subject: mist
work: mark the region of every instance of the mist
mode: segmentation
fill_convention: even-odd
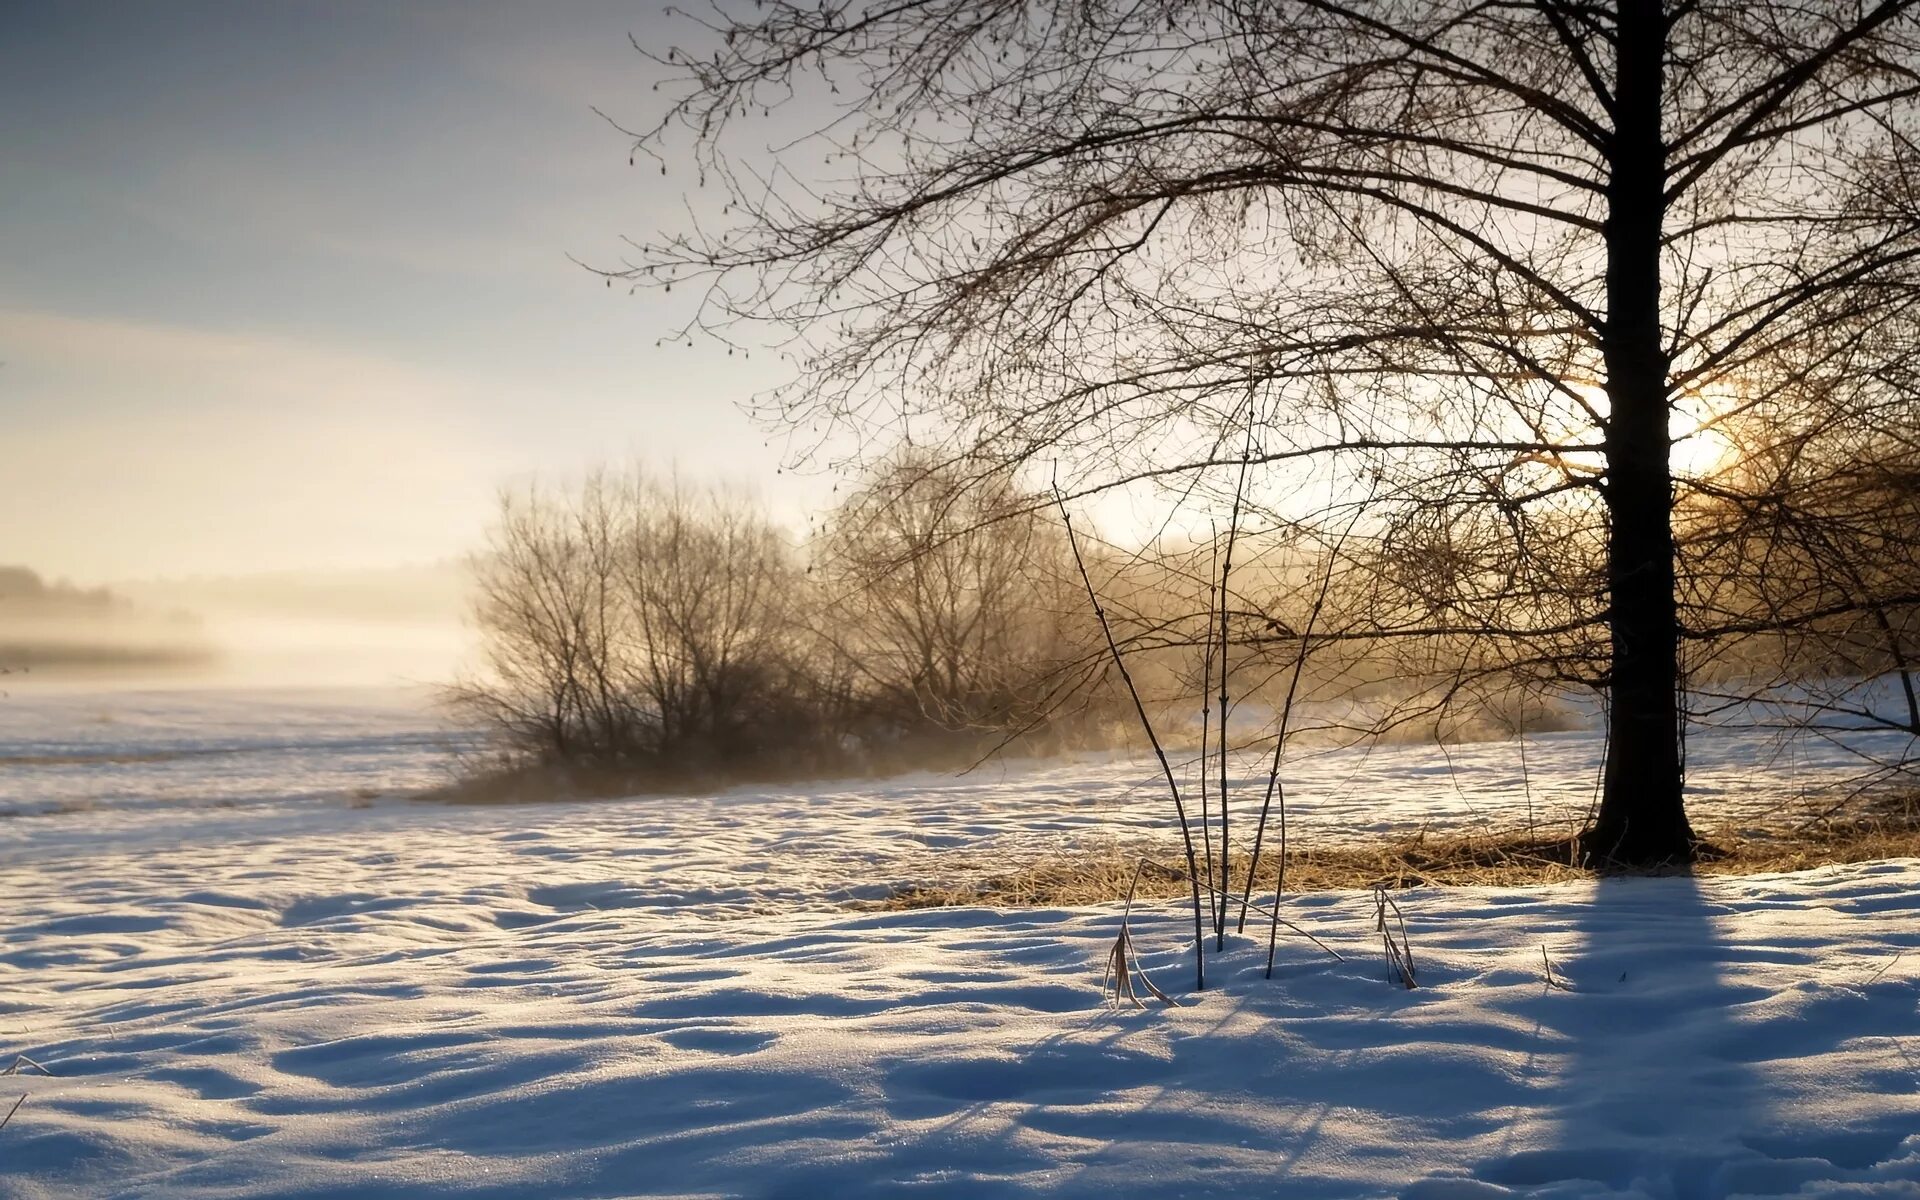
[[[466,569],[450,562],[432,565],[355,571],[318,571],[120,581],[99,588],[45,581],[29,568],[0,568],[0,625],[0,666],[14,687],[110,689],[226,688],[430,688],[458,674],[472,639],[464,617]]]

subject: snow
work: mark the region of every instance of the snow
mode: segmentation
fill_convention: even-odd
[[[432,712],[429,690],[410,688],[308,688],[103,691],[56,687],[17,689],[0,700],[0,816],[119,806],[167,808],[276,804],[373,792],[411,791],[446,782],[450,755],[477,746],[477,737]]]
[[[1388,984],[1366,895],[1290,897],[1288,915],[1347,955],[1344,962],[1283,934],[1274,979],[1264,979],[1264,931],[1209,960],[1209,990],[1192,993],[1190,924],[1170,902],[1135,911],[1141,962],[1181,1006],[1111,1011],[1099,986],[1119,907],[857,913],[847,901],[1095,838],[1167,829],[1149,767],[1122,756],[894,780],[610,802],[471,808],[361,795],[429,779],[458,732],[391,698],[252,696],[16,697],[0,707],[0,756],[77,761],[1,770],[0,875],[0,1069],[21,1053],[52,1071],[0,1078],[0,1107],[30,1097],[0,1134],[0,1197],[889,1196],[1687,1197],[1920,1194],[1920,861],[1867,864],[1787,876],[1621,880],[1548,888],[1402,892],[1421,987]],[[1387,747],[1303,759],[1290,774],[1301,836],[1479,820],[1511,826],[1526,804],[1584,807],[1599,746],[1591,733],[1530,738],[1524,786],[1514,745]],[[1792,747],[1764,780],[1760,743],[1731,732],[1691,753],[1700,804],[1734,814],[1786,780],[1817,793],[1848,755]],[[189,745],[245,764],[205,776],[214,804],[194,803],[186,761],[119,752]],[[121,704],[98,730],[67,716]],[[1546,986],[1542,950],[1570,990]]]

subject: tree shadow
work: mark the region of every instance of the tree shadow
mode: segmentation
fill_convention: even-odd
[[[1823,936],[1768,932],[1763,940],[1743,940],[1738,930],[1757,927],[1752,896],[1738,897],[1748,920],[1735,925],[1734,884],[1686,874],[1657,877],[1604,877],[1594,882],[1589,900],[1571,906],[1578,944],[1550,956],[1563,989],[1543,984],[1538,1004],[1536,1086],[1545,1090],[1533,1113],[1507,1130],[1508,1151],[1478,1165],[1476,1179],[1519,1191],[1593,1184],[1616,1192],[1701,1199],[1845,1180],[1894,1156],[1904,1131],[1891,1126],[1849,1128],[1834,1111],[1797,1110],[1811,1056],[1828,1053],[1862,1030],[1845,1021],[1822,1019],[1860,996],[1817,979]],[[1778,967],[1805,966],[1808,977],[1781,986]]]
[[[1736,1007],[1752,998],[1726,972],[1731,948],[1709,896],[1692,874],[1651,879],[1603,877],[1594,882],[1588,899],[1569,905],[1576,946],[1543,944],[1541,992],[1535,1007],[1537,1050],[1527,1065],[1540,1101],[1506,1133],[1510,1151],[1481,1164],[1475,1175],[1485,1182],[1526,1189],[1581,1180],[1619,1190],[1641,1186],[1662,1194],[1699,1196],[1726,1156],[1729,1138],[1759,1119],[1760,1086],[1749,1066],[1712,1054],[1693,1067],[1702,1041],[1716,1032],[1702,1027],[1703,1015],[1728,1020]]]

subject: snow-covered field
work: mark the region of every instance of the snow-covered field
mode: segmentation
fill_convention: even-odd
[[[157,691],[16,687],[0,699],[0,817],[62,809],[139,808],[207,809],[360,797],[416,790],[446,782],[449,756],[477,740],[432,711],[430,691],[402,688],[210,689]]]
[[[1158,905],[1135,917],[1142,959],[1181,1008],[1108,1012],[1099,980],[1117,909],[852,913],[847,901],[1100,837],[1165,831],[1166,804],[1145,764],[1125,757],[690,798],[472,808],[407,801],[405,791],[438,782],[463,736],[401,696],[16,694],[1,702],[0,853],[0,1070],[19,1053],[51,1069],[0,1078],[0,1109],[31,1096],[0,1134],[0,1197],[505,1196],[1547,1196],[1920,1195],[1920,863],[1865,865],[1787,877],[1613,881],[1565,888],[1405,894],[1421,988],[1408,993],[1385,983],[1365,897],[1326,894],[1290,900],[1295,918],[1349,956],[1343,963],[1290,939],[1269,982],[1252,941],[1232,943],[1195,996],[1178,912]],[[1589,802],[1599,740],[1576,734],[1455,748],[1389,747],[1302,757],[1288,772],[1297,835],[1554,818]],[[1735,817],[1785,793],[1817,795],[1849,765],[1845,749],[1725,733],[1690,750],[1697,809]],[[1542,947],[1572,990],[1544,985]]]

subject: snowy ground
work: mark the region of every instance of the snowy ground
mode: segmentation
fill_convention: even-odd
[[[238,806],[356,798],[430,787],[446,780],[450,756],[478,740],[432,711],[428,690],[403,688],[207,689],[158,691],[39,688],[16,683],[9,694],[0,695],[0,816],[82,809],[119,808],[225,809]]]
[[[0,1067],[23,1053],[54,1072],[0,1078],[0,1105],[31,1095],[0,1136],[0,1197],[507,1196],[1547,1196],[1920,1195],[1920,863],[1869,865],[1781,878],[1625,881],[1566,888],[1407,894],[1420,989],[1386,985],[1362,896],[1295,899],[1295,917],[1352,957],[1339,963],[1295,938],[1268,982],[1252,942],[1234,942],[1195,996],[1178,913],[1158,906],[1136,920],[1143,959],[1183,1007],[1117,1014],[1103,1008],[1099,965],[1118,921],[1114,908],[850,914],[846,900],[1102,835],[1164,829],[1165,805],[1141,763],[1117,760],[724,796],[476,809],[372,798],[430,781],[455,734],[408,705],[337,697],[15,697],[1,716],[0,842]],[[1585,733],[1515,744],[1345,752],[1297,764],[1294,809],[1306,837],[1430,822],[1517,824],[1520,811],[1585,804],[1598,742]],[[1737,814],[1770,787],[1819,790],[1845,757],[1730,738],[1692,752],[1699,805]],[[1573,990],[1544,986],[1542,946]]]

